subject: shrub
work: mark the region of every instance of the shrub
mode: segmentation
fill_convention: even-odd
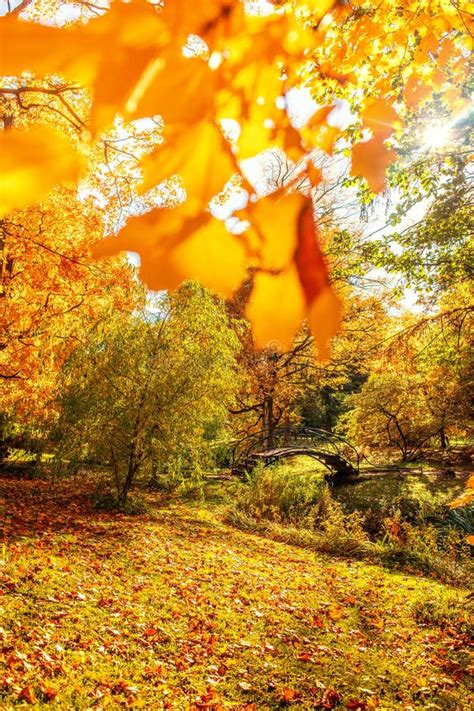
[[[414,525],[402,520],[399,513],[392,518],[385,520],[386,534],[383,540],[377,542],[376,547],[380,559],[384,564],[395,565],[410,570],[416,570],[431,574],[459,585],[465,584],[469,585],[472,581],[472,567],[470,563],[470,546],[465,542],[465,537],[461,532],[454,529],[448,529],[440,530],[431,524]]]
[[[463,601],[456,604],[451,597],[442,598],[434,598],[418,600],[414,603],[412,610],[413,616],[417,622],[431,626],[435,625],[443,629],[450,627],[454,627],[460,631],[468,633],[472,629],[474,605],[472,598]]]
[[[135,496],[129,496],[123,504],[111,491],[97,491],[92,498],[94,508],[99,511],[108,512],[123,513],[127,515],[141,515],[146,513],[150,510],[147,504],[141,497]]]
[[[226,510],[225,517],[226,521],[244,530],[263,533],[282,541],[340,555],[344,554],[351,555],[370,547],[367,535],[363,529],[363,517],[357,512],[345,515],[341,504],[333,499],[331,491],[320,472],[313,471],[293,472],[290,467],[283,465],[276,465],[272,467],[255,469],[247,485],[243,485],[233,505]]]
[[[320,472],[293,469],[288,464],[256,469],[246,485],[242,485],[233,504],[225,511],[225,520],[240,529],[268,536],[276,540],[335,555],[367,558],[372,561],[414,572],[419,571],[459,585],[469,585],[472,580],[472,572],[470,546],[465,542],[466,526],[471,525],[464,518],[455,524],[446,522],[446,506],[435,493],[425,491],[417,498],[419,486],[417,482],[410,482],[410,490],[395,495],[390,504],[388,495],[378,509],[365,508],[363,512],[355,508],[346,507],[332,495],[338,495],[340,486],[333,490],[326,483]],[[349,503],[349,493],[355,489],[348,486],[346,494]],[[443,519],[443,526],[432,523]]]
[[[247,484],[241,490],[236,503],[238,508],[258,520],[263,519],[284,523],[300,524],[304,522],[324,496],[323,492],[328,487],[319,473],[311,471],[294,473],[289,467],[282,465],[276,465],[267,467],[257,467],[250,476]]]

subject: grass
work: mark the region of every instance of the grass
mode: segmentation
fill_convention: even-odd
[[[178,709],[277,709],[292,705],[298,708],[407,709],[469,709],[467,642],[468,616],[467,592],[427,579],[391,572],[359,561],[336,559],[245,533],[223,525],[213,511],[201,503],[165,505],[155,494],[147,497],[152,513],[140,517],[93,512],[85,491],[71,491],[69,486],[52,490],[43,481],[0,480],[3,503],[5,548],[0,569],[4,666],[0,686],[3,708],[27,707],[65,709],[113,708]]]
[[[370,562],[414,573],[429,574],[445,582],[468,588],[474,581],[473,559],[465,537],[474,532],[474,507],[453,511],[446,505],[462,488],[462,481],[410,473],[385,475],[372,474],[357,481],[329,488],[324,482],[324,470],[317,468],[306,458],[298,457],[286,463],[255,470],[247,483],[236,488],[224,513],[224,520],[241,530],[313,550],[338,556],[362,558]]]

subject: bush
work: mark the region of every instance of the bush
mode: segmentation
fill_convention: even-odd
[[[110,491],[97,491],[92,498],[93,505],[96,510],[106,512],[123,513],[127,515],[141,515],[147,513],[149,510],[147,503],[141,498],[137,496],[133,496],[129,495],[124,503],[120,502],[116,495],[115,495]]]
[[[319,473],[312,471],[306,471],[295,473],[290,467],[283,465],[276,465],[267,467],[259,466],[251,474],[248,482],[241,490],[236,503],[238,508],[258,520],[263,519],[284,523],[301,524],[305,522],[308,517],[313,514],[313,510],[324,497],[324,492],[327,486]]]
[[[321,473],[304,469],[300,471],[288,465],[277,465],[270,467],[257,469],[237,494],[235,501],[225,512],[225,520],[240,529],[268,536],[276,540],[335,555],[367,558],[372,561],[414,572],[419,571],[459,585],[469,585],[472,580],[471,549],[465,540],[469,514],[455,523],[447,520],[447,508],[437,495],[425,490],[418,498],[418,483],[409,482],[412,490],[395,493],[390,504],[388,496],[378,509],[365,508],[363,512],[354,508],[346,507],[332,495],[338,495],[340,487],[333,490],[326,483]],[[355,486],[346,486],[347,503]],[[373,504],[375,495],[366,503]]]
[[[345,515],[340,503],[334,500],[330,490],[321,473],[313,471],[304,471],[296,473],[289,467],[282,464],[265,468],[257,468],[238,494],[235,503],[226,510],[225,517],[226,521],[244,530],[268,534],[275,539],[339,555],[345,554],[352,555],[370,546],[367,534],[363,530],[363,517],[357,512]]]
[[[443,580],[449,580],[456,584],[464,584],[469,585],[472,581],[472,567],[470,563],[470,546],[466,543],[464,534],[454,529],[439,529],[430,523],[416,526],[402,519],[399,513],[392,518],[385,520],[386,534],[382,540],[377,542],[376,546],[379,558],[384,564],[395,565],[410,570],[433,574]]]
[[[345,512],[360,511],[364,516],[366,530],[375,538],[385,534],[385,519],[400,516],[401,520],[416,525],[431,523],[438,526],[457,528],[465,531],[467,536],[470,526],[472,531],[474,527],[474,515],[472,511],[469,523],[469,515],[462,514],[458,517],[449,508],[448,504],[462,488],[462,481],[441,481],[426,474],[405,474],[389,476],[373,476],[369,478],[362,478],[354,484],[338,487],[334,491],[335,498],[342,503]]]

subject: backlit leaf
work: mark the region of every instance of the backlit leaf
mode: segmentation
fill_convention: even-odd
[[[321,360],[327,360],[329,356],[329,346],[331,338],[338,332],[342,319],[342,302],[335,294],[330,284],[327,267],[317,238],[318,232],[313,218],[311,205],[306,205],[300,213],[298,220],[298,245],[295,255],[295,262],[307,304],[308,312],[308,322],[312,333],[318,347],[318,355]]]
[[[137,252],[141,258],[140,276],[149,288],[156,290],[169,289],[174,291],[185,279],[197,279],[205,286],[225,296],[229,296],[242,282],[246,271],[245,250],[240,240],[228,232],[223,223],[205,214],[193,219],[185,219],[180,208],[173,210],[156,210],[139,217],[132,218],[117,237],[103,240],[96,244],[93,253],[95,257],[107,256],[123,251]]]
[[[255,343],[258,348],[272,347],[277,349],[288,350],[305,316],[305,300],[296,269],[291,267],[280,275],[272,275],[264,273],[259,273],[255,275],[254,285],[246,312],[246,316],[252,325],[252,329]]]
[[[389,165],[395,162],[397,153],[385,146],[383,134],[378,134],[373,138],[365,142],[355,144],[352,150],[352,163],[351,174],[355,176],[360,176],[365,177],[372,191],[376,193],[383,191],[385,181],[385,172]]]
[[[217,126],[204,120],[185,131],[181,131],[177,133],[165,131],[166,143],[143,161],[144,180],[141,188],[143,192],[175,174],[180,174],[187,196],[186,209],[189,216],[205,208],[211,197],[222,191],[226,183],[238,169],[228,143]]]
[[[0,217],[15,209],[40,201],[58,184],[77,181],[79,174],[79,158],[71,143],[62,135],[50,127],[37,126],[26,130],[8,130],[0,134],[0,172],[1,178]]]
[[[286,194],[282,191],[278,191],[259,200],[255,203],[250,203],[247,209],[244,213],[250,221],[252,226],[259,236],[261,241],[261,254],[260,265],[262,269],[278,271],[287,268],[290,264],[297,246],[297,227],[298,217],[303,207],[309,200],[299,193]]]
[[[400,124],[400,120],[396,111],[389,103],[382,99],[377,99],[368,101],[361,112],[361,118],[365,127],[370,128],[374,134],[379,137],[388,138]]]
[[[217,75],[209,67],[208,62],[199,57],[184,57],[178,48],[173,51],[170,50],[157,56],[150,64],[142,79],[137,85],[128,99],[125,109],[126,115],[132,119],[160,115],[166,124],[178,124],[188,125],[204,118],[212,109],[214,102],[214,93]]]

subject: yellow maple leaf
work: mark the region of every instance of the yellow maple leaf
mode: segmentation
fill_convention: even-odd
[[[131,94],[149,73],[159,51],[171,42],[172,36],[168,27],[152,5],[144,0],[134,0],[129,3],[115,2],[109,11],[96,21],[90,21],[85,29],[90,39],[100,43],[101,49],[92,83],[94,99],[90,119],[90,126],[93,133],[111,123],[116,113],[122,112]]]
[[[173,51],[171,49],[161,54],[149,65],[141,80],[137,84],[127,100],[125,107],[125,115],[131,119],[160,115],[166,124],[179,124],[185,126],[201,120],[210,113],[214,105],[217,74],[211,70],[207,61],[200,57],[184,57],[179,48]]]
[[[95,258],[116,254],[121,251],[132,251],[138,253],[141,258],[140,276],[149,288],[156,290],[168,289],[173,290],[186,279],[197,279],[205,286],[226,297],[230,296],[243,280],[246,270],[246,256],[244,247],[241,241],[227,231],[223,222],[217,220],[206,214],[188,219],[182,207],[174,209],[158,209],[131,219],[117,237],[102,240],[95,245],[92,253]]]
[[[260,239],[260,256],[259,265],[263,270],[278,271],[288,268],[293,259],[297,244],[297,226],[298,216],[307,201],[306,197],[298,193],[286,194],[280,190],[253,203],[249,203],[248,208],[237,215],[244,219],[248,219]]]
[[[251,322],[255,345],[259,348],[271,347],[284,351],[290,348],[294,337],[300,326],[305,316],[305,300],[296,269],[292,266],[286,271],[278,275],[263,273],[256,274],[253,288],[246,311],[246,317]]]
[[[239,160],[243,160],[258,154],[272,146],[271,137],[271,129],[265,125],[266,117],[261,112],[257,112],[251,120],[242,122],[239,136],[237,142],[237,151]]]
[[[144,191],[175,174],[180,174],[187,196],[185,210],[188,216],[193,215],[207,206],[209,200],[223,189],[226,183],[238,169],[229,145],[216,125],[206,121],[193,125],[188,131],[165,131],[166,143],[144,159],[142,167],[144,176],[141,190]]]
[[[24,21],[19,19],[15,14],[0,18],[0,42],[2,49],[0,53],[0,74],[7,76],[18,75],[25,71],[31,71],[38,75],[56,73],[67,74],[71,69],[71,62],[75,69],[73,79],[83,79],[81,71],[78,78],[78,66],[82,65],[83,52],[87,54],[86,63],[90,58],[88,54],[88,41],[82,28],[57,28]],[[78,55],[82,59],[78,62]]]
[[[58,28],[23,21],[12,16],[0,20],[2,50],[0,60],[1,74],[16,75],[28,69],[38,75],[58,74],[90,87],[94,98],[90,119],[90,128],[94,132],[107,126],[122,109],[130,94],[156,56],[158,50],[167,45],[172,37],[168,27],[152,5],[144,0],[133,0],[129,3],[114,2],[111,9],[82,26]]]
[[[77,181],[80,167],[79,157],[72,145],[62,134],[50,127],[37,126],[24,130],[8,130],[0,133],[0,217],[17,208],[40,201],[58,184]]]

